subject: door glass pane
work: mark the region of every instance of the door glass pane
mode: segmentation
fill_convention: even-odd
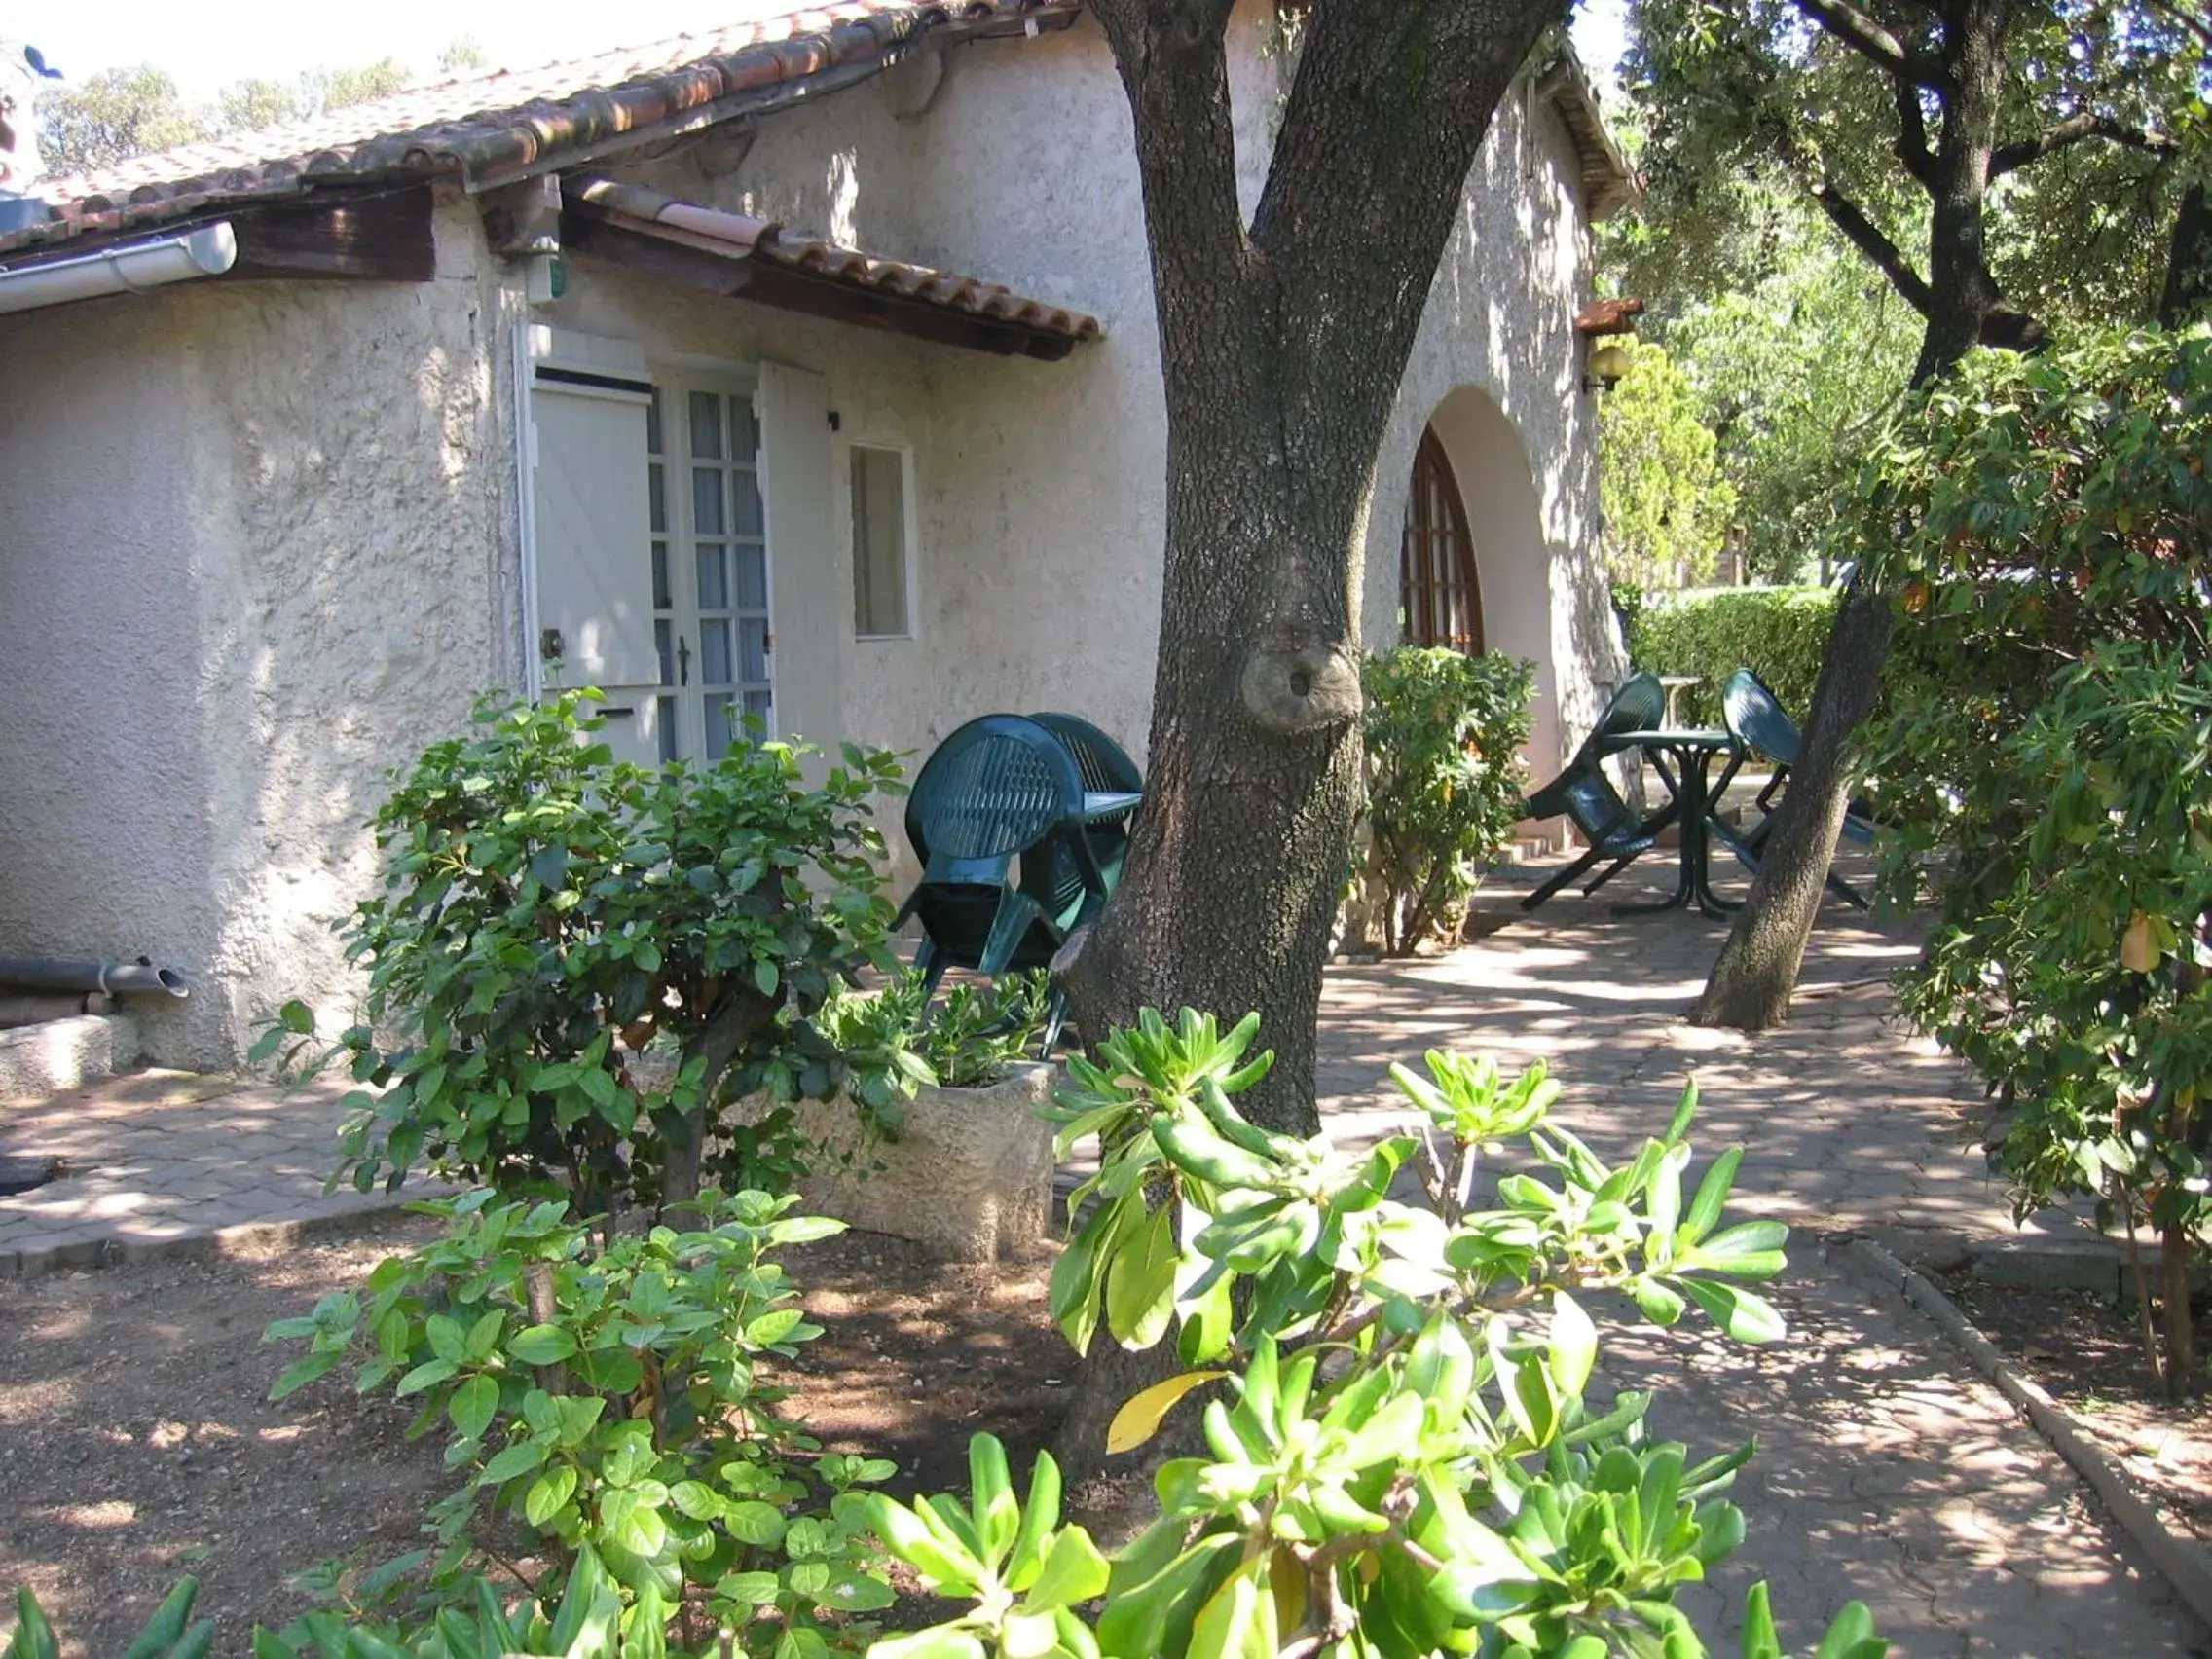
[[[655,700],[656,729],[659,756],[663,762],[679,758],[679,746],[677,728],[677,698],[672,695],[662,695]]]
[[[752,399],[747,397],[730,397],[729,402],[733,440],[731,450],[732,459],[742,461],[751,460],[759,450],[758,428]]]
[[[764,610],[767,607],[767,590],[764,548],[758,545],[741,545],[733,550],[737,574],[736,585],[738,609]]]
[[[696,559],[699,604],[702,610],[720,610],[728,608],[725,552],[721,544],[702,544],[696,549]]]
[[[751,682],[764,682],[767,677],[767,624],[764,619],[745,618],[739,622],[742,650],[742,680]]]
[[[738,471],[731,477],[734,501],[735,533],[740,535],[758,536],[764,534],[762,505],[756,475],[750,471]]]
[[[907,634],[904,476],[904,457],[898,451],[854,445],[850,453],[850,496],[852,511],[855,630],[859,637],[900,637]]]
[[[659,666],[659,677],[661,684],[675,684],[677,680],[673,648],[672,628],[668,619],[655,620],[654,631]]]
[[[772,699],[771,693],[766,690],[754,690],[746,692],[744,698],[746,711],[759,719],[765,724],[769,718]]]
[[[729,624],[725,619],[704,620],[701,626],[701,676],[703,683],[710,685],[726,685],[732,682]]]
[[[707,700],[705,715],[705,757],[710,760],[718,759],[727,752],[731,745],[732,732],[728,710],[728,699],[711,694]]]
[[[664,453],[660,390],[656,386],[651,392],[647,412],[647,453],[657,456]]]
[[[694,533],[706,536],[720,536],[725,531],[721,469],[715,467],[694,467],[692,475],[693,494]]]
[[[652,605],[655,610],[667,610],[672,608],[668,550],[665,542],[656,540],[651,545]]]
[[[664,467],[658,461],[648,465],[649,523],[651,532],[656,535],[667,534]]]
[[[720,399],[713,393],[695,391],[689,394],[688,404],[691,456],[701,460],[719,460],[723,455],[720,420]]]

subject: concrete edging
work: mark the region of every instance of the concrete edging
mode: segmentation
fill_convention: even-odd
[[[157,1262],[262,1258],[309,1243],[340,1241],[366,1234],[377,1224],[408,1214],[402,1203],[369,1205],[310,1216],[248,1222],[165,1239],[128,1239],[112,1236],[55,1244],[0,1255],[0,1283],[70,1271],[95,1271]]]
[[[2134,1490],[2117,1464],[2038,1383],[2018,1373],[2005,1357],[1929,1279],[1875,1241],[1859,1235],[1848,1239],[1848,1252],[1865,1270],[1903,1294],[1908,1302],[1939,1327],[2093,1490],[2116,1520],[2201,1621],[2212,1628],[2212,1554],[2192,1540],[2177,1537]]]

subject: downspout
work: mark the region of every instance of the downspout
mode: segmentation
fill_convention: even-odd
[[[125,244],[49,263],[0,270],[0,314],[120,293],[134,292],[230,271],[238,255],[237,238],[229,221],[221,221],[180,234]]]

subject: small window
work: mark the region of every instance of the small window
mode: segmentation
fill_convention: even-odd
[[[909,635],[905,455],[899,450],[854,444],[850,450],[850,487],[852,509],[855,630],[859,638],[902,638]]]

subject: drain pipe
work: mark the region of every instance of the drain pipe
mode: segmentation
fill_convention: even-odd
[[[50,262],[0,270],[0,313],[30,310],[117,293],[134,292],[229,271],[238,259],[237,236],[226,220],[179,234],[133,242]]]
[[[0,986],[41,991],[120,994],[164,994],[180,1000],[190,994],[183,977],[174,970],[155,967],[149,958],[142,957],[132,964],[83,962],[45,958],[0,958]]]

